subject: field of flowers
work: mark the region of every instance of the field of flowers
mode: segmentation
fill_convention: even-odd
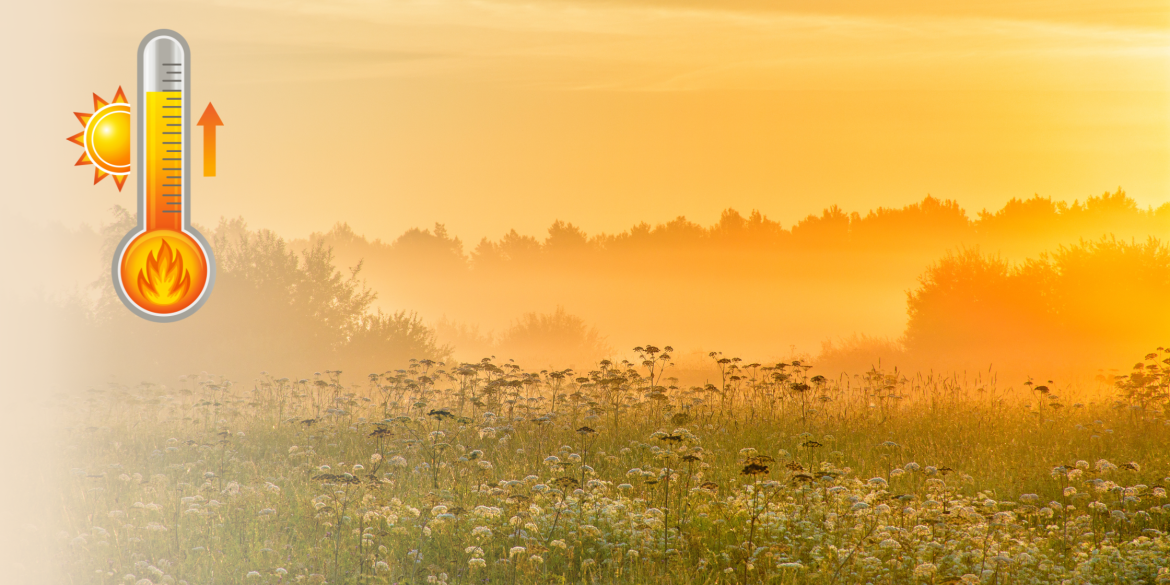
[[[1170,406],[1167,402],[1169,350],[1152,353],[1132,372],[1089,388],[1037,381],[1006,388],[984,380],[879,372],[827,380],[801,361],[762,365],[712,355],[711,384],[681,387],[671,375],[669,348],[644,347],[637,362],[601,363],[595,371],[527,371],[510,363],[443,364],[425,360],[400,370],[361,377],[331,370],[304,380],[264,376],[247,385],[200,374],[171,385],[109,386],[90,390],[82,401],[68,400],[58,553],[72,584],[481,583],[988,583],[1170,583]]]

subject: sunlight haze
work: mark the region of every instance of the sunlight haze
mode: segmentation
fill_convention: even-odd
[[[442,223],[469,243],[515,229],[538,236],[555,218],[574,222],[590,233],[620,231],[639,221],[661,222],[682,215],[706,225],[728,207],[759,211],[788,225],[833,203],[851,210],[907,204],[932,194],[977,210],[1035,194],[1070,201],[1122,186],[1139,204],[1156,206],[1170,199],[1170,8],[1156,1],[1100,6],[1086,2],[974,3],[960,10],[923,2],[729,2],[714,9],[700,2],[439,2],[125,2],[22,5],[27,21],[6,33],[14,85],[38,90],[32,103],[10,90],[3,99],[25,112],[15,124],[26,145],[3,157],[11,187],[30,194],[15,204],[28,217],[97,226],[115,204],[131,206],[134,177],[126,191],[88,187],[84,171],[70,168],[73,146],[65,142],[92,92],[107,96],[118,86],[133,87],[137,40],[145,30],[179,28],[193,45],[195,101],[215,103],[226,123],[220,138],[220,177],[195,180],[196,222],[239,216],[293,238],[345,221],[370,237],[390,238],[409,228]],[[61,58],[72,63],[67,77],[50,73]],[[116,11],[120,18],[90,23]]]

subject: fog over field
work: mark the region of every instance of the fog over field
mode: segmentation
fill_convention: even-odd
[[[437,223],[383,239],[356,233],[344,223],[305,239],[288,239],[238,217],[206,228],[221,267],[216,289],[205,309],[180,323],[164,325],[142,322],[125,313],[106,279],[105,259],[134,216],[118,209],[103,227],[72,229],[50,225],[34,235],[48,249],[58,245],[65,269],[46,271],[42,296],[23,300],[55,318],[67,315],[70,332],[58,356],[94,380],[216,371],[245,381],[265,370],[282,370],[302,376],[332,368],[360,375],[402,367],[410,357],[472,361],[491,356],[535,368],[593,368],[600,359],[630,359],[633,347],[650,342],[673,345],[678,368],[699,379],[710,377],[710,352],[757,361],[810,358],[825,374],[858,373],[878,364],[912,370],[1009,373],[1015,377],[1062,375],[1093,376],[1129,365],[1133,356],[1163,344],[1170,310],[1162,300],[1170,293],[1170,263],[1165,241],[1170,232],[1170,206],[1142,210],[1121,190],[1069,203],[1036,196],[1012,201],[999,209],[969,213],[956,202],[929,197],[909,206],[855,212],[835,207],[789,224],[728,208],[718,223],[704,227],[682,217],[662,225],[638,224],[618,234],[587,234],[568,221],[557,221],[543,234],[508,233],[470,244]],[[150,340],[164,328],[183,342],[159,353]]]

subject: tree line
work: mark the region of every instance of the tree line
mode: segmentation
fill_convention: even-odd
[[[411,228],[389,243],[358,236],[347,224],[338,224],[330,232],[314,234],[309,241],[323,240],[334,246],[399,265],[417,267],[436,272],[467,269],[492,270],[509,266],[595,262],[599,264],[647,256],[658,258],[734,252],[756,254],[823,252],[885,252],[936,255],[947,248],[966,245],[996,250],[1014,257],[1033,254],[1056,245],[1109,234],[1124,238],[1170,233],[1170,203],[1144,210],[1121,189],[1070,203],[1036,195],[1027,199],[1014,198],[997,211],[982,210],[973,219],[957,202],[926,196],[922,201],[898,208],[879,207],[866,213],[846,212],[835,205],[786,227],[755,210],[746,216],[733,209],[724,210],[718,222],[706,227],[682,217],[658,225],[642,222],[618,234],[588,234],[574,224],[561,220],[553,221],[543,239],[511,230],[496,239],[484,238],[468,251],[461,239],[448,233],[445,225],[437,224],[431,229]]]

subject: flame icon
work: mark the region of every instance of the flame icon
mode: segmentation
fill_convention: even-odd
[[[188,293],[191,286],[190,274],[184,268],[182,255],[177,249],[173,250],[165,238],[160,238],[162,242],[157,255],[153,251],[149,253],[145,268],[139,271],[137,281],[138,288],[142,295],[152,302],[161,305],[172,305]]]
[[[163,229],[158,229],[137,235],[127,244],[122,255],[115,258],[118,266],[117,276],[121,289],[135,306],[151,314],[167,316],[181,314],[196,301],[204,290],[210,273],[205,254],[199,242],[183,232]]]

